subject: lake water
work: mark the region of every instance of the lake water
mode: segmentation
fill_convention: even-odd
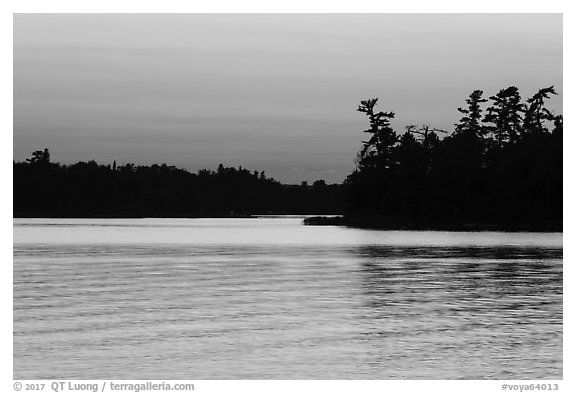
[[[15,219],[13,279],[14,379],[534,379],[562,379],[562,234],[533,233],[372,231],[346,228],[302,226],[300,218],[262,218],[250,219]]]

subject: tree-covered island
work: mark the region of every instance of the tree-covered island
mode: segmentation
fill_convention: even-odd
[[[562,231],[563,119],[546,108],[546,101],[556,93],[553,87],[544,88],[523,102],[517,88],[511,86],[486,99],[482,90],[475,90],[469,96],[464,107],[458,109],[462,116],[452,132],[427,125],[409,125],[401,135],[389,124],[395,113],[376,110],[378,99],[363,100],[357,110],[368,117],[367,137],[356,157],[356,168],[342,184],[326,184],[322,179],[311,184],[284,185],[261,172],[220,165],[215,171],[203,170],[194,173],[165,164],[148,166],[101,164],[91,161],[65,165],[52,162],[48,149],[35,151],[26,162],[14,162],[14,217],[244,217],[263,214],[298,214],[341,215],[335,218],[315,217],[304,220],[308,224],[337,224],[368,228],[473,230],[492,229],[550,231]]]

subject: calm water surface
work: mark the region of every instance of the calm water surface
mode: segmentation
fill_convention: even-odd
[[[114,220],[14,219],[13,305],[14,317],[14,379],[562,379],[562,234],[373,231],[334,227],[307,227],[297,218],[261,218],[255,219],[123,219]]]

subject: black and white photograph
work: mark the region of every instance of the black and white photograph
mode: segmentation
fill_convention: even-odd
[[[202,381],[360,381],[500,381],[490,391],[519,391],[523,380],[535,381],[532,390],[561,391],[564,376],[563,199],[563,13],[13,13],[12,325],[13,379],[25,392],[25,380],[68,381],[60,391],[81,391],[74,381],[101,381],[97,391],[118,390],[122,381],[181,381],[183,391],[201,390]]]

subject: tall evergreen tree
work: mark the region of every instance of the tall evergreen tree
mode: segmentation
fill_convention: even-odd
[[[524,128],[527,133],[540,133],[549,132],[545,124],[547,122],[554,121],[555,117],[553,113],[548,110],[545,106],[545,100],[549,99],[551,94],[556,95],[556,93],[553,85],[549,87],[541,89],[533,96],[527,100],[523,125]]]
[[[455,125],[457,133],[472,133],[479,137],[484,137],[484,129],[481,124],[482,112],[481,104],[488,101],[486,99],[482,98],[483,92],[482,90],[476,90],[471,93],[466,101],[468,105],[467,109],[461,108],[456,109],[465,115],[461,118],[459,123]]]
[[[43,151],[41,150],[35,151],[32,153],[32,157],[28,159],[26,159],[26,161],[32,164],[43,165],[49,164],[50,162],[50,155],[49,151],[46,147]]]
[[[366,114],[369,118],[370,128],[363,131],[372,135],[368,141],[363,141],[363,147],[359,154],[358,161],[359,167],[373,167],[383,169],[391,168],[392,162],[392,150],[399,138],[390,125],[390,119],[394,118],[394,112],[374,112],[374,107],[379,99],[375,98],[364,101],[363,100],[357,110]]]
[[[517,87],[512,86],[505,89],[500,90],[498,94],[489,98],[493,101],[491,106],[487,109],[487,113],[483,121],[488,124],[485,129],[491,133],[498,149],[501,150],[506,142],[513,142],[517,141],[521,133],[522,123],[522,115],[523,107]]]

